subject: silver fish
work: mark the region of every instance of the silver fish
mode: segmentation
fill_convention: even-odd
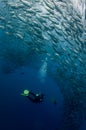
[[[16,18],[19,18],[19,20],[25,23],[27,22],[27,19],[20,14],[16,16],[18,17]]]
[[[20,3],[8,2],[8,6],[14,9],[24,8],[22,7],[24,7],[22,3],[20,5]]]
[[[53,10],[54,10],[55,7],[53,2],[46,0],[48,1],[44,0],[44,2],[46,5],[48,7]]]
[[[0,29],[4,29],[6,28],[2,25],[0,25]]]
[[[6,19],[2,16],[0,16],[0,22],[2,20],[3,21]]]
[[[31,2],[30,2],[27,0],[20,0],[24,5],[30,7],[31,6]]]

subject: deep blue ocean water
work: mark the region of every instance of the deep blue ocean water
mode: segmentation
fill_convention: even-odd
[[[56,129],[59,124],[60,117],[61,117],[63,101],[63,98],[58,87],[55,83],[50,77],[46,77],[45,82],[41,82],[39,78],[38,73],[34,68],[30,67],[21,67],[21,68],[17,70],[12,73],[8,74],[1,74],[0,77],[0,93],[1,91],[0,97],[1,101],[0,114],[0,129],[3,130],[7,129],[12,130],[24,129],[37,130],[52,130]],[[45,96],[44,102],[40,104],[35,104],[28,100],[27,98],[23,97],[20,95],[24,89],[32,90],[35,93],[42,92]],[[57,103],[57,105],[53,104],[52,100],[53,98],[56,99]]]
[[[28,67],[22,67],[16,70],[12,73],[8,74],[0,74],[0,99],[1,103],[0,108],[0,130],[23,130],[27,129],[30,130],[58,130],[59,124],[62,114],[63,108],[63,104],[64,100],[58,87],[54,81],[54,80],[47,76],[46,75],[45,82],[41,82],[38,75],[39,75],[38,71],[37,71],[33,68],[30,66]],[[35,93],[41,92],[45,95],[44,102],[40,104],[35,104],[30,101],[26,98],[20,95],[24,89],[32,90]],[[86,126],[86,123],[84,122],[83,121],[83,126],[81,126],[81,130],[85,130]],[[56,106],[54,103],[53,105],[52,99],[56,99],[57,103]]]

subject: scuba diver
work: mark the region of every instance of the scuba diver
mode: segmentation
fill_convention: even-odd
[[[21,95],[26,97],[31,101],[34,103],[39,103],[43,102],[44,96],[43,94],[37,93],[39,94],[34,94],[34,93],[28,90],[24,90],[22,94]]]

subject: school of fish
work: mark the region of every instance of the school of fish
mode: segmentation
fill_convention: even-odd
[[[75,130],[79,128],[79,124],[81,123],[82,119],[82,118],[86,118],[86,83],[86,19],[85,4],[86,6],[85,0],[78,0],[80,4],[76,7],[77,0],[75,4],[74,5],[74,0],[0,0],[0,30],[4,30],[5,34],[8,35],[9,39],[10,39],[11,43],[9,43],[10,47],[15,48],[14,50],[21,50],[18,46],[22,47],[22,50],[24,49],[24,54],[23,60],[20,60],[21,63],[27,59],[28,55],[36,54],[40,56],[43,55],[41,59],[45,64],[45,60],[47,57],[47,73],[53,77],[59,85],[62,93],[64,97],[66,107],[64,108],[66,112],[64,115],[63,123],[61,128],[59,129],[66,130]],[[19,54],[19,52],[22,56],[22,51],[17,51],[16,55],[14,54],[10,56],[13,58],[8,58],[13,60],[15,56],[17,57]],[[7,51],[4,49],[3,53],[5,53],[6,51],[6,56],[4,55],[5,58],[7,58],[7,52],[9,49],[7,49]],[[15,39],[22,43],[15,45]],[[15,59],[18,63],[21,56],[18,58]],[[0,51],[0,57],[2,57],[2,53]],[[69,112],[68,114],[67,110],[69,106]],[[82,9],[79,5],[81,5],[82,3]],[[29,54],[26,53],[30,50]],[[78,121],[77,116],[77,114],[79,119]],[[74,107],[71,107],[71,103],[72,105]],[[77,110],[74,108],[77,107]],[[11,54],[14,52],[10,52]],[[51,67],[52,64],[52,69]],[[25,60],[24,59],[25,56]]]

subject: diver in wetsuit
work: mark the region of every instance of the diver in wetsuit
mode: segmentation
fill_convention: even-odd
[[[39,103],[43,102],[44,96],[45,95],[38,93],[40,94],[35,94],[32,92],[28,90],[24,90],[24,91],[21,95],[25,96],[26,97],[31,101],[35,103]]]

